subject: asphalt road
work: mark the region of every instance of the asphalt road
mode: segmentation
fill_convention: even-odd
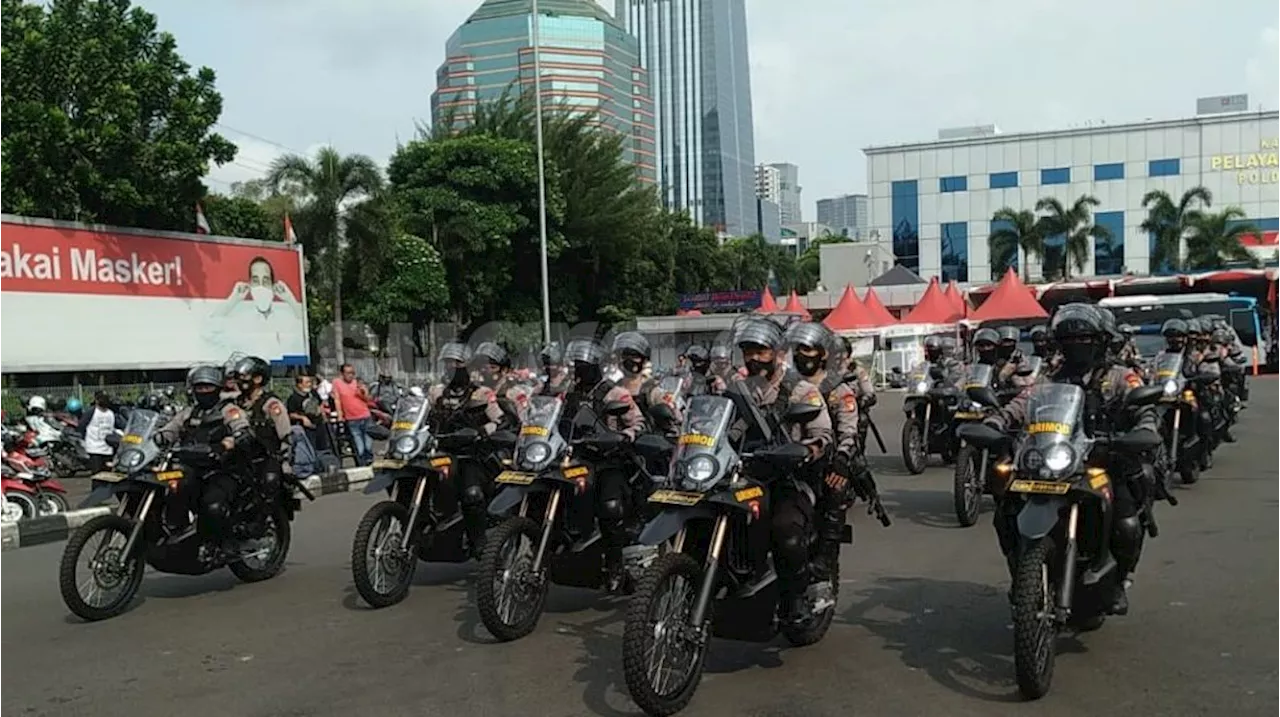
[[[838,622],[821,644],[805,649],[717,641],[708,660],[708,674],[686,715],[799,717],[871,715],[979,716],[1154,715],[1277,714],[1277,381],[1259,379],[1235,446],[1228,446],[1199,485],[1179,491],[1180,507],[1160,506],[1162,535],[1148,542],[1126,618],[1111,618],[1102,630],[1062,643],[1052,694],[1034,705],[1021,704],[1013,684],[1006,572],[991,529],[989,504],[977,527],[959,529],[951,510],[950,470],[935,466],[919,477],[907,477],[896,454],[872,459],[895,525],[885,529],[857,511],[857,544],[845,552]],[[629,715],[637,712],[621,684],[619,603],[588,592],[553,587],[547,613],[533,636],[513,644],[493,644],[469,602],[469,567],[420,565],[415,589],[401,605],[375,612],[356,602],[349,572],[350,541],[357,520],[372,501],[360,495],[337,495],[309,504],[296,522],[293,550],[285,573],[263,584],[241,585],[227,570],[198,579],[149,573],[133,610],[106,623],[83,624],[68,614],[57,593],[56,568],[62,544],[44,545],[2,554],[2,709],[5,716],[152,715],[267,717],[346,715]],[[900,423],[896,399],[888,395],[876,413],[893,452]]]

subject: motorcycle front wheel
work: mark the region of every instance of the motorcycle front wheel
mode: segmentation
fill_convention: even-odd
[[[403,538],[409,527],[409,512],[402,504],[392,501],[384,501],[376,504],[369,509],[359,523],[353,540],[351,566],[354,584],[360,597],[373,608],[384,608],[404,601],[410,589],[417,564],[416,541],[411,539],[406,550],[402,548]]]
[[[65,513],[69,510],[69,505],[65,497],[61,494],[53,492],[42,492],[36,497],[37,514],[42,517]]]
[[[901,441],[902,447],[902,454],[905,466],[910,473],[916,475],[921,474],[926,469],[928,456],[927,449],[925,445],[926,438],[921,428],[920,421],[913,416],[909,416],[907,421],[903,425]]]
[[[706,643],[696,639],[693,634],[698,627],[690,624],[702,574],[700,566],[688,554],[668,553],[656,559],[644,573],[628,607],[623,636],[623,663],[625,680],[631,698],[648,716],[665,717],[684,709],[692,699],[700,683],[706,655]]]
[[[1058,627],[1055,617],[1055,601],[1057,590],[1054,564],[1055,544],[1050,536],[1037,541],[1026,549],[1015,568],[1012,591],[1013,610],[1015,679],[1020,693],[1028,699],[1035,700],[1047,694],[1051,686],[1056,657]]]
[[[982,453],[971,446],[965,445],[960,450],[955,462],[953,496],[954,508],[959,524],[963,527],[972,527],[979,518],[984,487],[978,484],[978,476],[981,472],[980,467]]]
[[[3,517],[5,523],[15,523],[21,520],[30,519],[37,516],[37,506],[30,496],[24,493],[14,491],[4,493],[4,502]]]
[[[533,564],[541,537],[542,531],[537,523],[528,518],[511,517],[489,532],[479,566],[476,581],[477,607],[482,622],[493,636],[504,643],[528,636],[536,627],[544,610],[549,586],[545,569],[539,574],[533,572]]]
[[[142,546],[136,543],[129,556],[123,553],[134,525],[131,521],[113,513],[93,518],[73,533],[65,546],[59,568],[59,585],[62,598],[72,613],[85,620],[94,621],[112,618],[124,612],[138,592],[144,574],[144,564],[141,558]],[[79,572],[81,557],[86,553],[90,555],[87,575],[81,576]]]

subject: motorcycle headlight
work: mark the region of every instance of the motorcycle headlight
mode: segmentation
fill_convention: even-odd
[[[396,439],[393,446],[394,451],[399,454],[407,456],[416,452],[419,447],[419,442],[416,437],[409,435],[405,435]]]
[[[533,465],[538,465],[543,463],[551,458],[551,448],[547,443],[539,441],[524,446],[522,454],[522,460],[526,463]]]
[[[921,381],[916,384],[915,389],[915,393],[925,393],[929,390],[929,385],[927,381]]]
[[[717,472],[718,466],[716,462],[712,457],[705,455],[698,455],[689,460],[685,465],[685,477],[690,481],[696,483],[703,483],[714,478]]]
[[[1177,384],[1174,380],[1170,379],[1163,384],[1163,394],[1166,396],[1174,396],[1177,392]]]
[[[1059,472],[1068,468],[1074,461],[1075,456],[1073,451],[1068,445],[1058,445],[1049,449],[1044,455],[1044,464],[1050,471]]]
[[[117,461],[120,468],[127,470],[133,470],[141,466],[144,461],[144,456],[141,451],[134,449],[129,449],[122,452]]]

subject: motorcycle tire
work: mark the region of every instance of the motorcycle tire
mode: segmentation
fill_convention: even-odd
[[[1193,460],[1179,461],[1183,464],[1178,467],[1178,474],[1181,481],[1184,485],[1192,485],[1198,482],[1200,478],[1200,468],[1198,460],[1192,459]]]
[[[386,522],[388,531],[392,520],[399,524],[401,536],[408,528],[409,510],[399,503],[392,501],[384,501],[376,504],[369,509],[358,524],[353,540],[351,562],[353,580],[358,594],[367,604],[376,609],[394,605],[404,600],[410,590],[417,563],[417,541],[411,539],[407,550],[401,551],[396,546],[394,555],[389,558],[396,569],[394,577],[387,590],[380,590],[370,572],[375,567],[370,561],[369,549],[376,528]]]
[[[24,493],[14,491],[4,493],[4,498],[7,504],[15,506],[20,513],[16,521],[33,519],[37,514],[37,506],[31,497]]]
[[[501,590],[496,583],[513,572],[502,563],[507,544],[525,538],[531,542],[533,554],[537,551],[542,531],[539,525],[531,519],[513,516],[505,521],[487,535],[476,578],[477,608],[483,624],[499,641],[508,642],[523,638],[535,629],[544,610],[549,586],[545,568],[542,575],[531,575],[526,578],[531,581],[531,593],[528,597],[527,614],[520,617],[505,615],[499,600]]]
[[[115,617],[124,612],[136,596],[142,581],[145,565],[141,556],[142,546],[136,542],[131,556],[120,556],[125,563],[118,568],[120,574],[115,576],[123,586],[119,596],[104,606],[89,605],[80,592],[80,584],[75,573],[81,553],[87,548],[90,541],[97,533],[112,532],[121,534],[127,541],[134,528],[133,522],[119,515],[108,514],[95,517],[72,533],[64,548],[59,567],[59,588],[64,602],[74,615],[88,621],[99,621]]]
[[[657,558],[642,575],[637,588],[628,605],[623,634],[623,663],[625,683],[632,699],[647,716],[666,717],[684,709],[692,699],[700,683],[707,650],[707,642],[696,643],[684,676],[671,690],[660,693],[651,680],[648,655],[655,636],[651,614],[661,606],[668,584],[678,578],[683,578],[690,587],[685,617],[687,622],[687,610],[692,610],[702,573],[701,566],[689,555],[681,553],[667,553]]]
[[[268,518],[270,522],[270,531],[274,533],[274,543],[268,556],[259,567],[252,566],[244,560],[240,559],[228,562],[228,567],[237,578],[246,583],[261,582],[276,576],[284,567],[291,543],[291,524],[284,509],[277,507]]]
[[[820,642],[829,630],[833,622],[838,604],[840,578],[838,556],[833,565],[829,567],[832,586],[832,599],[836,601],[837,605],[833,605],[826,609],[820,614],[809,619],[798,623],[784,623],[781,628],[781,632],[786,640],[794,647],[806,647]]]
[[[966,444],[961,449],[956,459],[954,472],[953,499],[955,514],[961,527],[970,527],[977,523],[981,510],[981,503],[984,492],[984,486],[977,485],[977,476],[980,472],[977,462],[981,460],[981,452]]]
[[[1054,561],[1056,550],[1053,538],[1047,536],[1028,546],[1015,566],[1012,588],[1015,678],[1020,693],[1029,700],[1039,699],[1047,694],[1051,686],[1056,656],[1057,624],[1052,614],[1052,608],[1057,592]],[[1044,590],[1043,570],[1049,573],[1049,590]],[[1052,634],[1043,635],[1046,630]]]
[[[912,475],[918,475],[924,472],[928,463],[928,453],[926,444],[927,438],[923,434],[918,421],[910,416],[903,426],[901,440],[904,465]]]
[[[37,514],[41,517],[56,515],[66,513],[69,509],[69,504],[65,496],[59,493],[51,492],[43,492],[36,497]]]

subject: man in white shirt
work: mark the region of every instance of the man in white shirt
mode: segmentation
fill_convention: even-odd
[[[109,396],[104,392],[96,392],[91,410],[84,413],[78,427],[84,438],[85,449],[89,456],[89,470],[91,474],[104,470],[115,452],[106,439],[117,429],[124,429],[125,420],[111,409]]]
[[[229,353],[233,350],[276,359],[288,355],[303,355],[307,353],[306,337],[303,330],[303,308],[286,283],[275,279],[273,268],[266,258],[260,256],[252,259],[249,265],[248,282],[236,282],[227,298],[211,315],[213,327],[205,334],[215,353]]]

